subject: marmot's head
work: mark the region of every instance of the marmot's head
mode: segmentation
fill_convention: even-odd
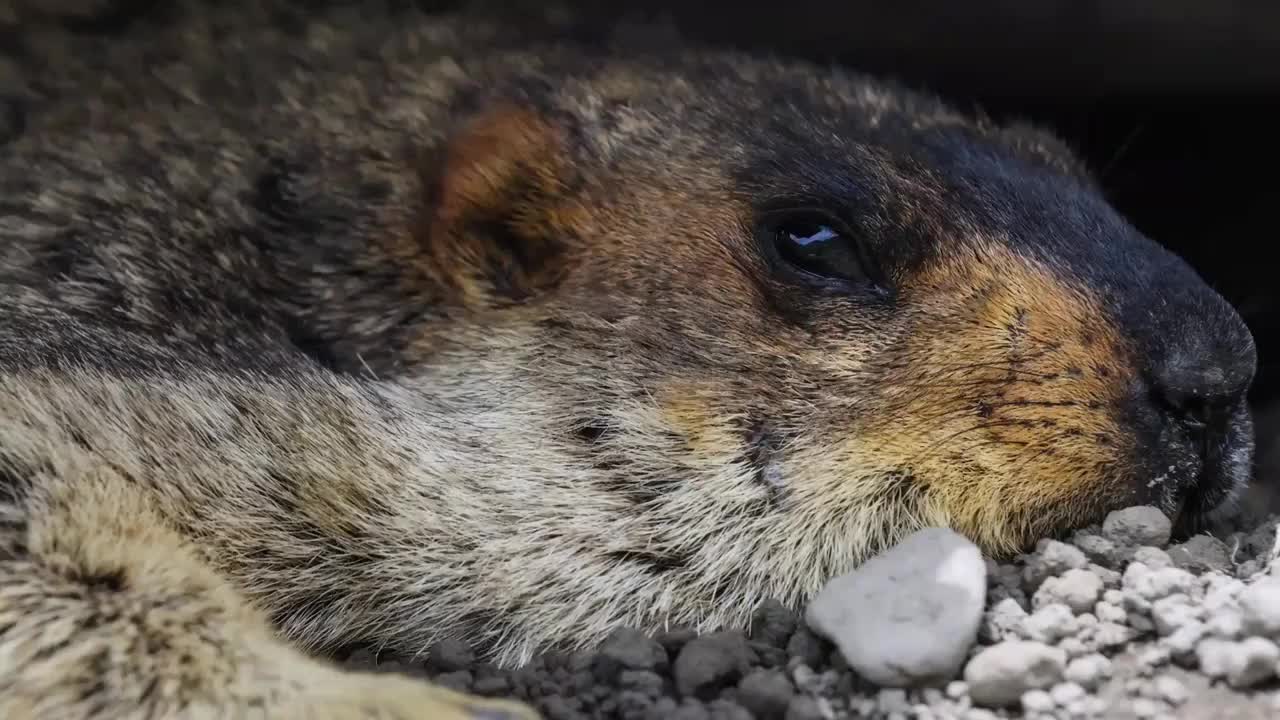
[[[479,370],[496,414],[477,424],[549,481],[526,502],[559,508],[541,524],[564,563],[613,573],[619,594],[667,588],[667,609],[694,607],[693,594],[744,609],[758,597],[799,598],[866,554],[924,524],[951,525],[994,553],[1015,551],[1045,534],[1096,521],[1115,508],[1148,502],[1189,524],[1234,498],[1251,469],[1252,433],[1244,396],[1255,371],[1255,345],[1240,318],[1191,268],[1125,222],[1066,148],[1043,132],[967,118],[931,99],[831,69],[701,56],[677,61],[602,64],[592,72],[565,73],[554,62],[509,85],[496,81],[446,143],[421,232],[432,252],[432,271],[453,288],[457,314],[421,343],[439,377]],[[665,612],[654,607],[626,610],[631,620]],[[629,567],[650,583],[620,581]]]

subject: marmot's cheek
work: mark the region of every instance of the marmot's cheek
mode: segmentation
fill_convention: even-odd
[[[1127,496],[1135,475],[1135,433],[1118,410],[1137,376],[1133,354],[1089,290],[996,243],[989,243],[968,259],[951,259],[919,274],[904,294],[903,312],[911,315],[915,329],[881,382],[883,402],[863,427],[862,443],[880,449],[878,462],[900,468],[924,488],[931,506],[941,507],[950,524],[994,552],[1016,551],[1041,534],[1092,521]]]

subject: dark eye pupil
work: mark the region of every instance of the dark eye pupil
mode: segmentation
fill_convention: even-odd
[[[775,242],[779,253],[786,261],[806,272],[828,278],[855,281],[866,279],[856,247],[852,241],[833,228],[815,221],[797,220],[785,222],[777,227]]]

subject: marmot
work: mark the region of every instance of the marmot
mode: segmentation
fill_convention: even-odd
[[[21,34],[22,117],[0,151],[0,717],[446,717],[516,708],[382,675],[346,675],[308,654],[356,641],[416,654],[442,638],[466,637],[496,663],[517,664],[542,649],[588,646],[619,625],[656,629],[670,623],[706,630],[742,625],[763,599],[801,604],[828,579],[921,525],[950,525],[996,556],[1139,501],[1193,524],[1230,503],[1249,476],[1253,441],[1245,395],[1256,366],[1253,338],[1232,307],[1182,261],[1127,223],[1065,144],[1032,125],[997,123],[914,89],[829,66],[701,48],[642,49],[528,40],[520,31],[391,4],[374,10],[331,3],[307,17],[268,2],[165,10],[105,41],[31,27]]]

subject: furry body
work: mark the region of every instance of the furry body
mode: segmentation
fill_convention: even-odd
[[[925,523],[954,526],[997,554],[1133,502],[1152,502],[1195,522],[1234,496],[1248,474],[1253,440],[1243,394],[1254,372],[1253,342],[1232,309],[1185,266],[1116,216],[1075,159],[1048,134],[962,116],[937,101],[843,71],[701,51],[585,53],[562,45],[536,45],[467,19],[337,7],[312,17],[264,2],[244,8],[169,13],[140,28],[154,43],[84,40],[32,29],[15,63],[26,83],[23,122],[0,153],[0,642],[0,715],[117,716],[123,708],[198,716],[249,707],[393,718],[470,701],[383,678],[336,679],[335,671],[293,653],[364,641],[416,654],[447,635],[464,636],[497,662],[518,663],[542,648],[586,646],[617,626],[740,626],[766,597],[800,604],[828,578]],[[759,239],[758,217],[794,205],[821,205],[855,234],[875,281],[835,288],[786,270]]]

